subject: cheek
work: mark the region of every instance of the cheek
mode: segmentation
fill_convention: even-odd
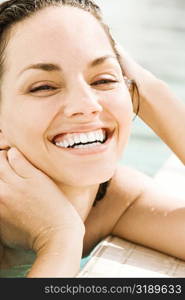
[[[126,88],[121,88],[114,92],[113,92],[106,97],[105,98],[103,105],[106,110],[113,116],[119,127],[122,127],[129,128],[133,117],[133,109],[132,102],[130,94]]]
[[[48,126],[49,120],[49,116],[43,108],[36,107],[32,105],[25,105],[25,103],[21,105],[14,105],[14,109],[6,107],[3,114],[3,130],[6,137],[10,144],[16,146],[21,149],[24,145],[24,147],[31,145],[36,145],[36,141],[40,143],[42,139],[41,138],[45,131]]]
[[[134,115],[133,110],[132,102],[130,94],[126,88],[121,88],[115,93],[114,93],[108,97],[107,98],[104,104],[105,109],[110,113],[112,117],[115,121],[117,126],[118,142],[118,155],[122,154],[124,146],[127,144],[129,136],[130,135],[133,116]]]

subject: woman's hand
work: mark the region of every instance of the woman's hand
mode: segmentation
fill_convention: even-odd
[[[120,58],[121,65],[127,78],[135,82],[137,86],[139,93],[140,100],[140,104],[142,104],[143,99],[145,96],[145,91],[147,88],[147,92],[152,93],[150,92],[155,92],[155,90],[151,91],[151,87],[160,80],[157,78],[150,72],[137,63],[128,53],[121,45],[116,45],[116,48],[119,54]],[[138,98],[135,92],[134,98],[134,102],[133,104],[135,113],[137,112],[138,104]],[[141,110],[141,106],[139,110],[140,112]]]
[[[152,128],[155,132],[171,149],[181,160],[185,165],[185,147],[184,149],[185,141],[185,104],[177,98],[169,88],[167,84],[157,78],[151,73],[135,62],[121,46],[117,46],[117,50],[120,56],[122,66],[126,76],[130,79],[132,79],[136,82],[139,92],[140,101],[139,102],[139,111],[138,115],[148,126]],[[137,112],[138,102],[137,104],[138,97],[134,98],[134,111]]]
[[[84,225],[79,215],[75,209],[50,178],[30,164],[20,152],[14,147],[7,151],[0,151],[0,238],[3,244],[11,248],[16,247],[22,247],[26,249],[31,249],[35,251],[38,256],[31,272],[32,276],[40,277],[61,275],[65,276],[69,276],[76,272],[77,268],[72,266],[71,272],[68,264],[69,273],[62,265],[62,261],[67,260],[74,262],[74,256],[78,264],[81,257],[82,246],[84,231]],[[67,256],[71,256],[71,248],[75,242],[75,252],[72,257],[67,259]],[[61,262],[59,268],[58,261],[59,257]],[[43,259],[46,255],[47,261]]]

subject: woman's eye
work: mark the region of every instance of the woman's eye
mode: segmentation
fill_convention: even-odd
[[[103,79],[96,81],[93,83],[91,84],[94,86],[100,85],[104,85],[113,84],[119,82],[117,80]]]
[[[43,90],[48,91],[55,90],[58,88],[48,85],[41,85],[43,86],[39,86],[31,89],[30,92],[33,93],[37,92],[38,91],[45,91]]]

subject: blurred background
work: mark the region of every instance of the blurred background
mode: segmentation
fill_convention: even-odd
[[[130,54],[135,59],[142,65],[169,84],[173,92],[185,102],[185,0],[95,0],[97,4],[101,7],[105,20],[110,27],[111,31],[117,42],[121,43]],[[120,162],[132,166],[150,175],[154,175],[167,159],[171,153],[168,147],[154,134],[150,128],[137,118],[133,123],[131,138]]]

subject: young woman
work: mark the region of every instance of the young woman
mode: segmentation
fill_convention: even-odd
[[[137,110],[134,87],[127,77],[136,81],[140,94],[139,115],[185,163],[184,143],[185,139],[185,106],[172,95],[167,86],[135,63],[121,50],[115,44],[101,18],[99,9],[91,0],[18,0],[4,2],[0,7],[0,72],[1,76],[0,129],[0,255],[1,269],[7,269],[14,265],[30,263],[30,249],[37,254],[27,277],[73,277],[77,274],[82,256],[88,254],[95,245],[109,234],[115,235],[181,258],[185,259],[184,245],[185,241],[184,227],[185,201],[162,194],[153,183],[152,179],[137,171],[117,164],[128,141],[133,115]],[[151,208],[155,208],[155,214]]]

